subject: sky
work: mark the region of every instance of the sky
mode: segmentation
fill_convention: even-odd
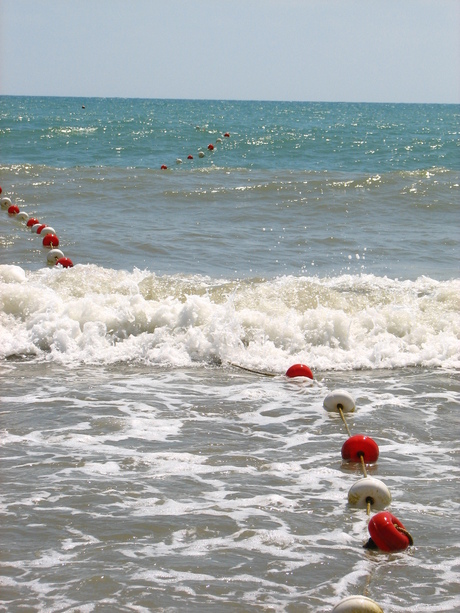
[[[21,95],[144,98],[259,100],[350,102],[460,103],[460,0],[0,0],[0,95]]]

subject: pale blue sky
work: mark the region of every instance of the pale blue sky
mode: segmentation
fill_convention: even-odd
[[[460,0],[0,0],[0,94],[15,95],[111,96],[122,97],[381,102],[427,102],[460,103]]]

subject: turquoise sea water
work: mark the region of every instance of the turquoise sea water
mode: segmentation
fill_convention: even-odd
[[[458,429],[460,345],[459,216],[460,163],[458,131],[460,108],[454,105],[396,105],[0,97],[0,186],[20,210],[54,228],[62,251],[75,265],[68,269],[48,266],[42,239],[4,209],[0,211],[0,426],[3,469],[0,610],[73,611],[329,611],[345,596],[365,593],[387,611],[455,611],[460,605],[458,585]],[[355,396],[358,406],[349,423],[353,433],[365,431],[380,444],[380,461],[369,470],[392,490],[391,511],[413,532],[415,547],[391,555],[362,550],[367,534],[366,512],[348,507],[347,492],[361,471],[342,464],[340,450],[347,435],[339,418],[327,414],[321,405],[326,394],[339,386]],[[287,380],[284,371],[294,363],[309,364],[315,375],[315,383]]]

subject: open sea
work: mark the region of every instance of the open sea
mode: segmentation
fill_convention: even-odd
[[[357,104],[10,97],[0,97],[0,198],[8,197],[23,212],[56,230],[61,251],[74,267],[49,266],[41,236],[4,208],[0,212],[0,612],[78,613],[327,613],[349,596],[366,596],[388,613],[460,611],[460,267],[460,106],[451,105]],[[348,503],[349,488],[363,476],[362,466],[342,461],[341,449],[348,436],[341,416],[322,407],[326,395],[344,389],[356,400],[356,410],[346,416],[351,434],[367,434],[379,444],[380,457],[366,470],[385,484],[393,496],[389,509],[413,536],[414,546],[395,553],[364,549],[371,514]],[[315,380],[286,377],[288,367],[300,363],[311,367]]]

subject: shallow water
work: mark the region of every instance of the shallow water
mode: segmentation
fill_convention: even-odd
[[[450,435],[458,428],[459,386],[455,373],[419,370],[318,374],[314,384],[245,373],[233,368],[168,369],[133,366],[98,368],[71,368],[12,361],[7,364],[2,373],[2,422],[8,424],[1,437],[4,457],[2,511],[4,610],[21,610],[74,611],[112,610],[327,611],[348,593],[366,594],[388,611],[454,611],[460,602],[458,583],[458,444]],[[380,459],[368,472],[383,481],[392,492],[391,510],[412,533],[416,545],[405,552],[389,554],[361,549],[368,537],[366,511],[348,507],[347,491],[361,475],[359,467],[342,464],[340,449],[347,436],[339,415],[327,413],[321,405],[328,391],[344,386],[353,392],[358,409],[346,419],[352,433],[366,432],[380,445]]]
[[[0,98],[2,157],[0,176],[3,192],[28,213],[55,227],[63,253],[74,261],[74,268],[48,267],[40,238],[2,209],[0,219],[0,445],[2,465],[0,610],[85,613],[111,611],[328,612],[347,595],[368,595],[386,611],[453,612],[460,608],[458,460],[460,333],[458,210],[458,107],[429,105],[350,105]],[[348,436],[340,417],[323,409],[325,395],[339,387],[353,394],[358,408],[346,418],[352,434],[365,433],[377,441],[381,457],[367,471],[384,482],[392,494],[391,510],[414,536],[414,547],[392,554],[362,549],[368,538],[366,511],[348,506],[348,489],[362,477],[362,467],[342,463],[341,448]],[[284,377],[288,366],[307,363],[314,372],[314,382]]]

